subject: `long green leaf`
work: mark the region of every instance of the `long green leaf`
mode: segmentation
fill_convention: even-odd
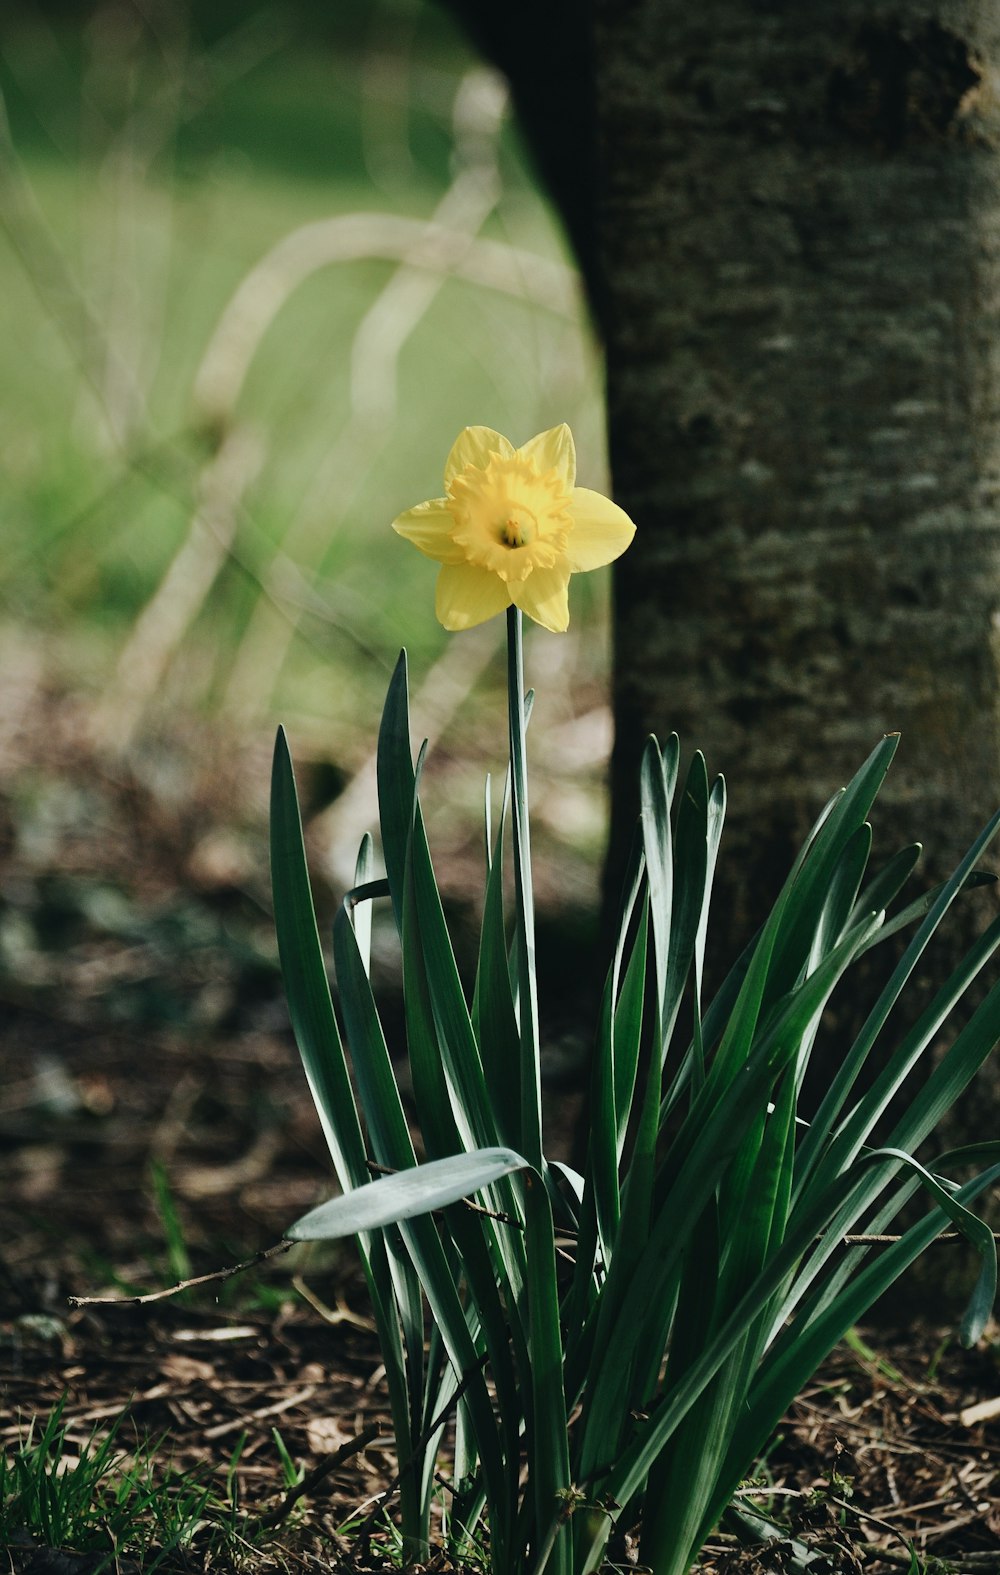
[[[407,654],[402,649],[388,689],[380,727],[377,750],[377,778],[382,849],[390,887],[397,928],[401,934],[404,875],[413,815],[414,779],[409,730]]]
[[[415,926],[407,931],[409,946],[418,945],[422,954],[442,1059],[451,1095],[454,1115],[467,1147],[496,1145],[499,1135],[469,1011],[465,999],[432,866],[420,806],[414,806],[411,854]]]
[[[436,1011],[430,976],[433,957],[426,954],[428,926],[421,921],[412,856],[408,858],[405,874],[402,945],[405,1007],[410,1064],[417,1109],[427,1151],[431,1158],[441,1158],[465,1148],[482,1147],[475,1140],[474,1124],[461,1102],[462,1087],[458,1075],[448,1078],[449,1067],[454,1066],[454,1049]],[[497,1261],[504,1266],[505,1292],[516,1307],[523,1283],[524,1269],[523,1245],[515,1232],[503,1231],[494,1239]],[[442,942],[452,969],[451,989],[459,1028],[459,1070],[462,1065],[462,1045],[467,1045],[464,1000],[445,931]],[[520,1206],[518,1191],[503,1181],[489,1201],[490,1208],[516,1217]],[[417,854],[417,830],[422,828],[418,809],[415,819],[415,834],[411,841],[411,855]],[[436,916],[443,927],[440,903],[435,902]],[[475,1097],[486,1099],[484,1090]]]
[[[721,827],[718,786],[713,786],[714,798],[710,792],[704,757],[699,750],[693,755],[678,805],[674,843],[673,908],[661,1030],[665,1060],[684,990],[687,985],[699,940],[707,920],[707,901]],[[696,992],[700,989],[700,972],[695,982]]]
[[[887,911],[909,878],[919,861],[922,851],[922,844],[914,843],[901,849],[880,869],[874,875],[860,893],[852,918],[856,920],[868,911]]]
[[[358,1187],[368,1180],[365,1146],[330,995],[329,982],[320,944],[306,863],[294,775],[284,730],[279,728],[275,744],[271,790],[271,868],[276,932],[290,1016],[308,1082],[342,1188]]]
[[[648,1418],[637,1423],[634,1439],[618,1458],[601,1486],[623,1504],[636,1492],[669,1437],[751,1323],[759,1315],[826,1219],[835,1219],[845,1196],[854,1184],[854,1177],[841,1177],[823,1198],[817,1198],[779,1251],[703,1351],[670,1392],[664,1395]],[[740,1423],[739,1436],[730,1451],[730,1464],[743,1460],[741,1476],[799,1388],[813,1373],[837,1340],[941,1231],[946,1218],[936,1209],[858,1276],[838,1303],[835,1317],[828,1308],[811,1329],[809,1342],[791,1331],[781,1347],[781,1378],[775,1378],[774,1359],[769,1357],[768,1394],[762,1401],[759,1383],[754,1418]],[[960,1204],[967,1205],[1000,1176],[999,1164],[963,1187],[955,1196]],[[716,1509],[719,1514],[731,1495],[732,1485]]]
[[[374,1180],[342,1196],[331,1199],[300,1218],[287,1232],[289,1240],[322,1240],[337,1239],[427,1214],[485,1189],[502,1176],[526,1168],[528,1161],[510,1149],[498,1148],[476,1150],[416,1166],[408,1170]]]
[[[941,1027],[954,1007],[962,998],[971,983],[1000,946],[1000,917],[983,933],[917,1021],[868,1090],[841,1124],[823,1157],[822,1167],[826,1176],[844,1167],[857,1153],[922,1055],[936,1041]]]
[[[406,1171],[417,1163],[393,1068],[383,1035],[358,937],[343,906],[336,916],[333,932],[335,964],[346,1034],[376,1162],[393,1170]],[[414,1438],[420,1437],[424,1408],[424,1345],[423,1306],[418,1279],[410,1266],[394,1257],[392,1266],[411,1380]]]
[[[890,1146],[911,1153],[930,1135],[1000,1041],[1000,981],[980,1005],[914,1097],[888,1137]],[[818,1243],[797,1277],[781,1313],[786,1318],[820,1274],[834,1249],[834,1238],[854,1229],[857,1221],[868,1216],[881,1189],[873,1180],[860,1184],[834,1224],[831,1236]],[[860,1250],[850,1255],[832,1272],[819,1298],[820,1308],[830,1303],[853,1272],[858,1257],[865,1255]],[[902,1205],[902,1199],[890,1203],[871,1219],[867,1228],[875,1233],[886,1230]],[[805,1203],[820,1179],[820,1171],[800,1196]],[[838,1155],[840,1168],[845,1170],[852,1149]]]
[[[497,1232],[483,1216],[482,1232],[490,1237],[491,1257],[487,1258],[480,1230],[459,1211],[448,1218],[493,1363],[504,1438],[502,1453],[503,1489],[496,1478],[489,1493],[498,1549],[510,1549],[516,1496],[519,1455],[518,1437],[523,1407],[517,1400],[530,1392],[518,1387],[508,1348],[508,1321],[499,1298],[502,1290],[517,1366],[522,1374],[528,1372],[527,1340],[518,1311],[523,1300],[524,1250],[518,1231],[501,1228]],[[439,1158],[458,1152],[466,1143],[455,1114],[453,1094],[448,1085],[422,943],[423,937],[418,917],[412,859],[408,856],[405,877],[402,942],[406,1020],[414,1093],[427,1150]],[[516,1217],[519,1205],[517,1192],[505,1181],[500,1182],[497,1195],[487,1194],[488,1207]]]
[[[805,856],[793,871],[774,952],[771,989],[781,995],[792,987],[810,951],[818,920],[846,848],[864,823],[885,777],[899,742],[898,735],[892,733],[879,742],[825,817],[806,846]]]
[[[363,1186],[368,1180],[367,1159],[351,1083],[333,1010],[310,889],[293,768],[284,731],[279,729],[275,745],[271,790],[271,862],[275,923],[289,1010],[305,1073],[342,1188]],[[359,1243],[386,1369],[394,1429],[405,1454],[415,1399],[406,1371],[396,1320],[398,1307],[387,1248],[382,1238],[362,1238]],[[413,1478],[408,1472],[401,1486],[404,1533],[420,1542],[426,1537],[426,1514]]]
[[[528,1442],[530,1485],[534,1495],[535,1525],[539,1534],[552,1523],[554,1517],[564,1516],[570,1484],[567,1412],[565,1399],[552,1210],[543,1180],[533,1169],[525,1169],[522,1179],[526,1220],[528,1317],[530,1334],[532,1419]],[[572,1575],[572,1538],[568,1526],[560,1525],[546,1568],[554,1575]]]
[[[502,814],[488,876],[480,941],[473,1019],[491,1105],[495,1115],[499,1137],[516,1148],[521,1142],[521,1105],[519,1080],[511,1075],[511,1068],[519,1063],[520,1051],[519,1029],[511,987],[503,898],[503,838],[505,818]]]
[[[872,830],[868,822],[863,822],[847,840],[821,901],[808,966],[813,967],[836,943],[849,923],[868,862],[872,843]]]
[[[627,1407],[622,1403],[622,1374],[628,1370],[631,1350],[652,1350],[661,1339],[662,1309],[671,1305],[666,1289],[690,1234],[754,1118],[766,1103],[770,1086],[796,1052],[802,1036],[879,920],[876,915],[850,932],[798,990],[747,1059],[740,1076],[717,1097],[707,1084],[686,1121],[692,1131],[685,1141],[683,1128],[675,1146],[681,1156],[673,1167],[669,1198],[653,1223],[646,1253],[635,1271],[626,1277],[613,1260],[603,1291],[582,1423],[581,1470],[589,1475],[608,1454],[608,1442]]]
[[[705,1042],[702,1006],[706,946],[712,887],[726,811],[726,789],[724,779],[719,775],[710,788],[706,810],[706,857],[701,910],[695,942],[694,961],[693,1026],[690,1061],[696,1080],[696,1093],[703,1086],[705,1073]]]
[[[777,1347],[760,1375],[739,1428],[734,1435],[727,1464],[720,1476],[720,1491],[703,1529],[714,1523],[742,1475],[794,1397],[837,1343],[943,1229],[946,1216],[936,1208],[852,1279],[836,1300],[804,1329],[794,1328]],[[953,1201],[964,1207],[1000,1178],[1000,1163],[962,1186]]]
[[[661,1044],[661,1061],[664,1051],[662,1042],[668,1008],[667,985],[673,902],[673,865],[670,808],[676,777],[678,742],[675,734],[668,742],[668,753],[662,755],[655,737],[648,738],[643,754],[640,777],[640,794],[643,840],[652,924],[656,987],[657,1031]]]
[[[345,898],[366,976],[370,970],[372,919],[372,908],[371,901],[376,895],[389,894],[388,883],[383,884],[374,879],[374,859],[372,836],[366,832],[361,841],[356,862],[353,889]]]
[[[1000,810],[975,841],[949,880],[940,888],[927,914],[879,996],[849,1053],[837,1071],[821,1103],[802,1148],[800,1159],[800,1178],[808,1175],[871,1050],[931,938],[951,904],[968,880],[978,859],[1000,828]]]

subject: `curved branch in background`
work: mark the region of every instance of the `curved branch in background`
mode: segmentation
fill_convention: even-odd
[[[236,427],[229,432],[212,460],[201,470],[196,487],[196,503],[187,533],[156,590],[133,625],[117,663],[116,678],[108,685],[91,721],[95,738],[122,751],[129,744],[150,698],[159,690],[172,658],[205,601],[231,549],[238,523],[242,497],[257,475],[264,458],[263,440],[248,427]]]
[[[315,273],[334,264],[381,259],[451,277],[518,298],[570,320],[579,318],[582,298],[579,274],[567,265],[501,242],[469,237],[468,233],[445,224],[387,214],[358,212],[309,223],[283,237],[242,281],[220,318],[195,376],[194,395],[199,421],[214,427],[229,419],[262,338],[292,294]]]

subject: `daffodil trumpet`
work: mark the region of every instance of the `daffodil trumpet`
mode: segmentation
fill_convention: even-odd
[[[569,623],[568,590],[570,575],[603,567],[617,559],[631,543],[636,527],[623,509],[598,492],[576,486],[576,450],[570,428],[562,423],[517,448],[503,435],[485,426],[467,426],[453,444],[445,466],[445,496],[416,505],[396,518],[392,528],[441,566],[436,587],[436,616],[447,630],[462,632],[514,606],[551,632],[565,632]]]

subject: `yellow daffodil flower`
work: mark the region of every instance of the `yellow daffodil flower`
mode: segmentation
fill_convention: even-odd
[[[445,497],[424,502],[398,516],[392,528],[442,566],[437,580],[436,615],[445,628],[455,631],[471,628],[513,605],[554,633],[568,628],[568,585],[571,574],[599,568],[618,558],[632,541],[636,527],[621,508],[597,492],[575,486],[576,458],[572,433],[564,424],[538,435],[516,450],[504,436],[482,425],[464,429],[451,449],[445,468]]]

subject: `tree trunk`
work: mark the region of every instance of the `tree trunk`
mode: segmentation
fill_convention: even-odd
[[[927,840],[929,870],[947,874],[999,800],[996,623],[1000,586],[1000,124],[994,74],[1000,61],[1000,7],[956,3],[903,6],[876,0],[825,0],[763,8],[747,1],[597,0],[595,55],[602,155],[598,222],[605,274],[609,425],[615,496],[640,524],[635,544],[617,568],[612,868],[618,865],[634,819],[638,762],[646,733],[676,731],[731,780],[720,918],[732,943],[746,938],[772,898],[809,823],[885,731],[904,734],[875,831],[885,855],[905,840]]]

